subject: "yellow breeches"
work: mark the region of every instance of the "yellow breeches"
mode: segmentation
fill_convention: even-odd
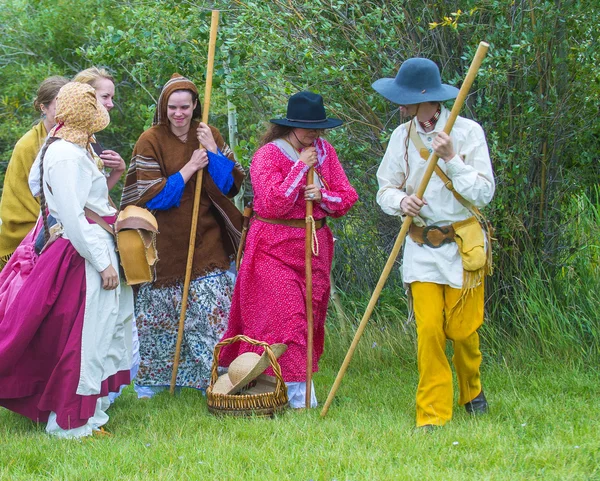
[[[484,288],[483,284],[473,289],[461,300],[461,290],[444,285],[432,283],[414,282],[411,286],[417,327],[419,383],[416,397],[417,413],[417,427],[428,424],[443,425],[452,418],[453,394],[452,375],[446,354],[446,340],[452,340],[454,348],[454,355],[452,359],[457,375],[459,387],[459,404],[463,405],[476,397],[481,391],[480,373],[481,355],[479,348],[479,337],[476,331],[483,323],[484,305]]]

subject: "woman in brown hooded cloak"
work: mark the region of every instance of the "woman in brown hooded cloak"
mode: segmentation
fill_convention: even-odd
[[[157,218],[160,232],[157,237],[158,260],[154,282],[141,285],[136,302],[136,319],[139,331],[141,363],[136,382],[138,397],[150,397],[170,384],[187,259],[197,170],[207,168],[203,178],[192,272],[181,354],[176,385],[204,390],[209,383],[213,349],[226,329],[233,286],[233,276],[228,271],[240,238],[242,216],[230,199],[239,191],[245,172],[233,159],[233,154],[216,128],[197,122],[202,113],[195,84],[177,73],[164,86],[159,99],[153,125],[140,136],[134,150],[123,193],[122,206],[133,204],[151,209]]]

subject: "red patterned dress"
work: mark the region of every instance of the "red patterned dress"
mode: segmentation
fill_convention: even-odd
[[[305,229],[286,225],[268,223],[254,218],[250,226],[243,260],[236,284],[225,338],[241,334],[270,343],[285,343],[289,347],[279,360],[284,380],[289,383],[306,381],[307,325],[305,303]],[[308,166],[298,159],[300,154],[279,139],[260,148],[254,155],[250,169],[254,196],[254,211],[260,217],[274,219],[305,219],[306,203],[303,196]],[[318,139],[315,144],[319,161],[315,167],[315,183],[321,183],[322,202],[314,202],[313,218],[339,217],[347,213],[359,197],[349,182],[333,148],[325,139]],[[318,255],[313,255],[312,259],[314,330],[313,370],[318,372],[318,363],[323,351],[325,322],[330,291],[330,274],[334,248],[333,235],[327,225],[317,230]],[[236,343],[223,348],[220,362],[227,367],[235,357],[246,351],[262,352],[262,348],[242,343]]]

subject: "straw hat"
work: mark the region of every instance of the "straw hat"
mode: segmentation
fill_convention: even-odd
[[[246,352],[240,355],[233,360],[230,365],[227,373],[218,377],[212,388],[212,393],[217,394],[235,394],[252,381],[259,377],[270,365],[269,359],[265,350],[261,357],[255,352]],[[277,359],[287,350],[287,344],[273,344],[270,348]],[[263,376],[262,381],[266,381]]]

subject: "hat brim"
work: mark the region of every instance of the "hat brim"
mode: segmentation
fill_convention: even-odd
[[[277,379],[276,377],[264,374],[260,374],[256,379],[256,384],[252,387],[242,391],[242,394],[247,395],[252,395],[270,393],[274,392],[276,387]]]
[[[437,88],[424,91],[401,88],[396,84],[394,78],[383,78],[376,81],[372,84],[372,88],[384,97],[389,100],[400,105],[411,105],[426,102],[439,102],[456,98],[459,92],[458,88],[446,84],[442,84]]]
[[[275,124],[289,127],[309,129],[329,129],[337,127],[343,124],[343,120],[332,118],[328,118],[322,122],[311,122],[295,121],[291,121],[287,119],[271,119],[270,122]]]
[[[232,390],[233,386],[227,373],[220,375],[212,387],[212,393],[226,394]]]
[[[229,394],[235,394],[254,379],[264,372],[270,366],[270,361],[265,349],[265,351],[251,370],[238,382],[234,386],[231,382],[228,374],[220,375],[212,388],[212,393]],[[287,350],[287,344],[273,344],[269,346],[277,359]]]

